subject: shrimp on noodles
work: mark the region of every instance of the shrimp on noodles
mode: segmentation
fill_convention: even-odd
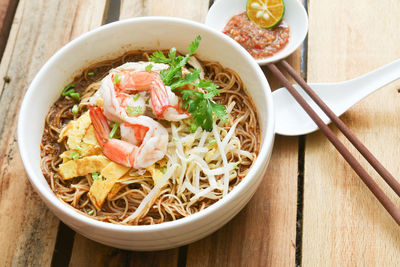
[[[182,107],[180,101],[177,96],[173,93],[169,87],[164,85],[158,72],[154,71],[135,70],[131,68],[128,70],[122,68],[111,73],[103,79],[100,90],[104,103],[104,112],[106,117],[111,120],[120,122],[125,120],[128,117],[143,115],[146,110],[146,103],[149,102],[155,116],[159,119],[164,119],[170,121],[178,121],[189,117],[190,116]],[[150,101],[148,100],[148,91],[150,94]]]
[[[122,140],[109,138],[110,131],[107,120],[101,109],[90,106],[90,117],[94,127],[97,140],[100,145],[104,155],[111,160],[117,163],[128,167],[139,168],[145,168],[150,166],[164,157],[167,148],[168,140],[168,132],[162,125],[145,116],[140,116],[136,118],[130,118],[120,126],[121,132]]]

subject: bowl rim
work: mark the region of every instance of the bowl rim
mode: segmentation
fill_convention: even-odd
[[[265,163],[265,158],[268,161],[271,154],[275,135],[274,128],[274,111],[271,91],[268,82],[261,69],[254,59],[237,43],[230,38],[212,28],[200,23],[185,19],[172,17],[155,16],[134,18],[118,21],[101,26],[82,35],[71,41],[58,50],[40,69],[30,84],[26,92],[22,102],[18,119],[18,126],[17,135],[20,154],[25,170],[32,185],[50,209],[56,214],[59,219],[64,220],[64,218],[59,216],[55,211],[59,211],[67,217],[71,218],[86,226],[90,226],[107,231],[150,232],[173,229],[188,224],[197,222],[203,218],[208,216],[227,204],[231,199],[238,198],[243,191],[254,178],[258,170],[263,168]],[[125,225],[115,224],[99,221],[86,216],[80,213],[75,209],[58,199],[47,183],[43,184],[39,183],[39,179],[45,179],[43,175],[38,177],[33,170],[37,167],[30,160],[24,148],[27,141],[23,130],[29,113],[28,101],[34,96],[34,88],[38,87],[38,83],[48,70],[51,65],[58,60],[60,56],[81,43],[91,36],[110,28],[119,27],[119,25],[152,22],[167,22],[165,21],[185,24],[191,27],[200,29],[218,37],[229,43],[241,52],[246,57],[257,76],[265,86],[265,101],[267,105],[268,116],[265,137],[261,145],[258,157],[246,177],[230,192],[224,197],[209,207],[201,211],[183,218],[176,220],[153,225]]]

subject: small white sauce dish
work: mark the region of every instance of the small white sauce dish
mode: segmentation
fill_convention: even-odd
[[[289,42],[286,47],[274,55],[270,57],[262,59],[255,59],[259,65],[265,65],[269,63],[275,62],[287,57],[295,51],[303,42],[308,32],[308,17],[303,5],[297,0],[284,0],[285,10],[284,19],[290,28],[290,37]],[[221,32],[231,17],[238,14],[246,11],[246,4],[247,0],[218,0],[211,7],[207,15],[205,24]]]
[[[100,243],[119,248],[133,250],[158,250],[176,247],[196,241],[212,233],[232,219],[246,204],[255,192],[265,173],[273,146],[274,134],[274,117],[271,91],[263,72],[249,54],[237,43],[225,35],[202,24],[187,20],[168,17],[145,17],[126,20],[105,25],[81,36],[66,45],[48,60],[35,77],[28,89],[21,106],[18,124],[18,144],[22,160],[31,183],[42,199],[53,213],[65,223],[77,232]],[[247,176],[224,198],[202,211],[182,219],[155,225],[132,226],[107,223],[95,220],[79,213],[74,209],[57,198],[50,188],[40,168],[40,145],[46,116],[50,107],[60,95],[62,88],[91,63],[118,57],[128,50],[141,49],[168,49],[172,47],[184,52],[198,34],[202,39],[197,54],[200,59],[218,61],[224,66],[235,70],[243,80],[258,112],[261,131],[261,141],[259,154]]]

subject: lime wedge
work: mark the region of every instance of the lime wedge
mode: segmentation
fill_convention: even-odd
[[[285,9],[283,0],[248,0],[246,7],[246,12],[249,19],[254,22],[258,25],[263,28],[271,28],[277,25],[281,21],[284,15]]]

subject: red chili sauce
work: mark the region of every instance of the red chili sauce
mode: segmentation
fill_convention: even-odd
[[[290,30],[287,24],[283,21],[272,29],[266,29],[262,28],[255,23],[249,20],[245,12],[244,12],[232,17],[224,28],[223,33],[226,34],[236,41],[241,45],[256,59],[263,59],[272,56],[284,48],[288,44],[290,33],[289,35]]]

